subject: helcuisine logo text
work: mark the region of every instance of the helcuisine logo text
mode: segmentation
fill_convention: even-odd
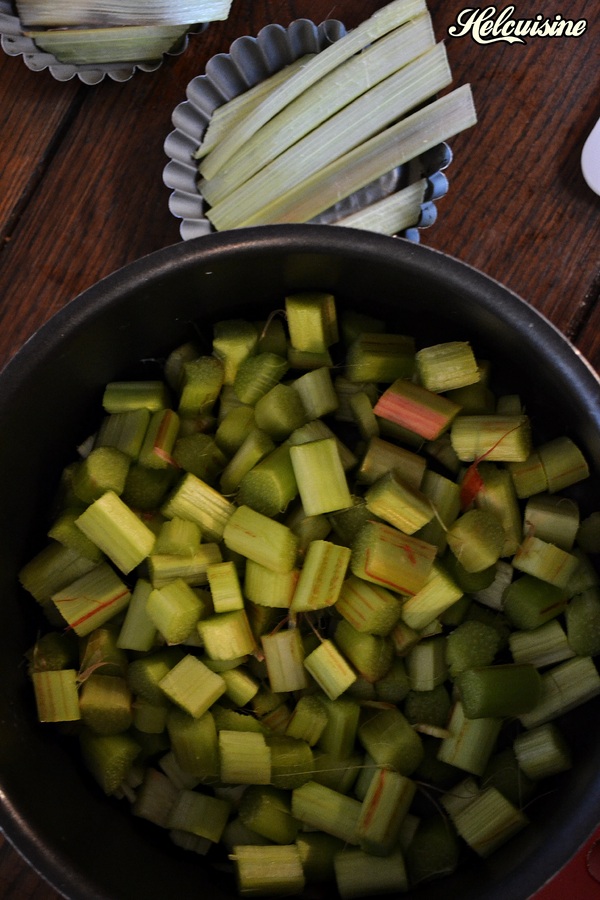
[[[550,16],[540,13],[530,18],[520,18],[515,15],[515,5],[510,5],[499,11],[494,5],[483,8],[466,8],[459,13],[454,24],[448,28],[448,34],[452,37],[462,37],[469,36],[478,43],[483,44],[499,42],[517,43],[526,44],[528,38],[579,37],[587,30],[587,19],[574,20],[565,18],[559,13]]]

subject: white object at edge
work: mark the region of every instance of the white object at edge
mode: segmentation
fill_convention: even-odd
[[[581,166],[583,175],[585,180],[588,185],[596,194],[600,195],[600,118],[594,126],[587,139],[583,147],[581,158]]]

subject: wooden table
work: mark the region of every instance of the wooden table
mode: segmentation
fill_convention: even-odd
[[[3,365],[42,323],[83,289],[135,258],[180,240],[178,222],[168,213],[168,190],[162,183],[164,139],[171,129],[171,112],[185,97],[185,87],[215,53],[226,52],[236,36],[256,33],[269,21],[286,25],[296,18],[338,18],[351,28],[384,4],[379,0],[234,0],[230,19],[192,37],[186,53],[168,59],[156,73],[137,73],[127,83],[104,82],[89,88],[76,79],[60,84],[49,72],[31,73],[22,60],[0,54],[0,361]],[[529,38],[526,44],[478,43],[471,34],[452,38],[448,31],[464,8],[460,0],[429,0],[437,38],[446,42],[456,85],[471,82],[479,118],[478,126],[450,141],[455,156],[449,171],[450,193],[438,203],[439,215],[434,227],[422,233],[422,242],[460,258],[507,285],[542,312],[600,369],[600,199],[587,188],[578,165],[582,146],[599,112],[598,24],[592,20],[591,0],[576,0],[552,6],[552,15],[591,20],[581,37]],[[0,895],[5,898],[47,900],[58,897],[5,842],[0,848]],[[539,900],[574,894],[581,900],[600,896],[600,885],[587,874],[581,855],[539,896]],[[541,8],[535,0],[519,0],[513,17],[534,18]]]

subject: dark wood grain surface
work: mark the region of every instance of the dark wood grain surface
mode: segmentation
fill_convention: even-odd
[[[180,240],[178,222],[168,211],[169,190],[163,185],[164,139],[172,129],[171,114],[192,78],[203,73],[207,60],[242,34],[255,34],[269,21],[286,25],[298,18],[338,18],[351,28],[385,4],[372,0],[234,0],[230,19],[192,37],[185,54],[168,58],[156,73],[137,73],[123,84],[108,79],[90,88],[76,79],[61,84],[47,71],[33,74],[19,57],[0,56],[0,366],[7,362],[37,327],[82,290],[133,259]],[[472,84],[479,120],[476,127],[450,141],[455,156],[449,169],[450,191],[438,204],[438,221],[422,234],[422,242],[466,261],[507,285],[548,317],[577,346],[595,368],[600,370],[600,200],[585,184],[579,166],[582,145],[600,112],[600,43],[595,0],[572,0],[543,5],[545,14],[588,20],[587,30],[578,38],[530,38],[526,44],[479,43],[471,36],[451,37],[448,31],[465,5],[459,0],[429,0],[437,39],[446,41],[455,84]],[[0,897],[13,900],[54,900],[57,896],[0,837]],[[573,892],[571,879],[584,871],[581,858],[538,896],[544,900],[573,893],[581,900],[600,896],[600,885],[589,878]],[[513,17],[534,19],[543,6],[535,0],[518,0]]]

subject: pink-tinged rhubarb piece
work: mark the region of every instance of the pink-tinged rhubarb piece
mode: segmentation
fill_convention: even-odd
[[[354,576],[379,585],[403,596],[412,596],[424,586],[429,577],[437,551],[435,546],[412,536],[407,535],[392,527],[376,521],[368,521],[360,530],[353,546],[350,568]]]
[[[428,440],[434,440],[446,430],[460,410],[460,406],[447,398],[405,379],[398,379],[387,388],[378,400],[374,408],[375,415],[401,426]]]

